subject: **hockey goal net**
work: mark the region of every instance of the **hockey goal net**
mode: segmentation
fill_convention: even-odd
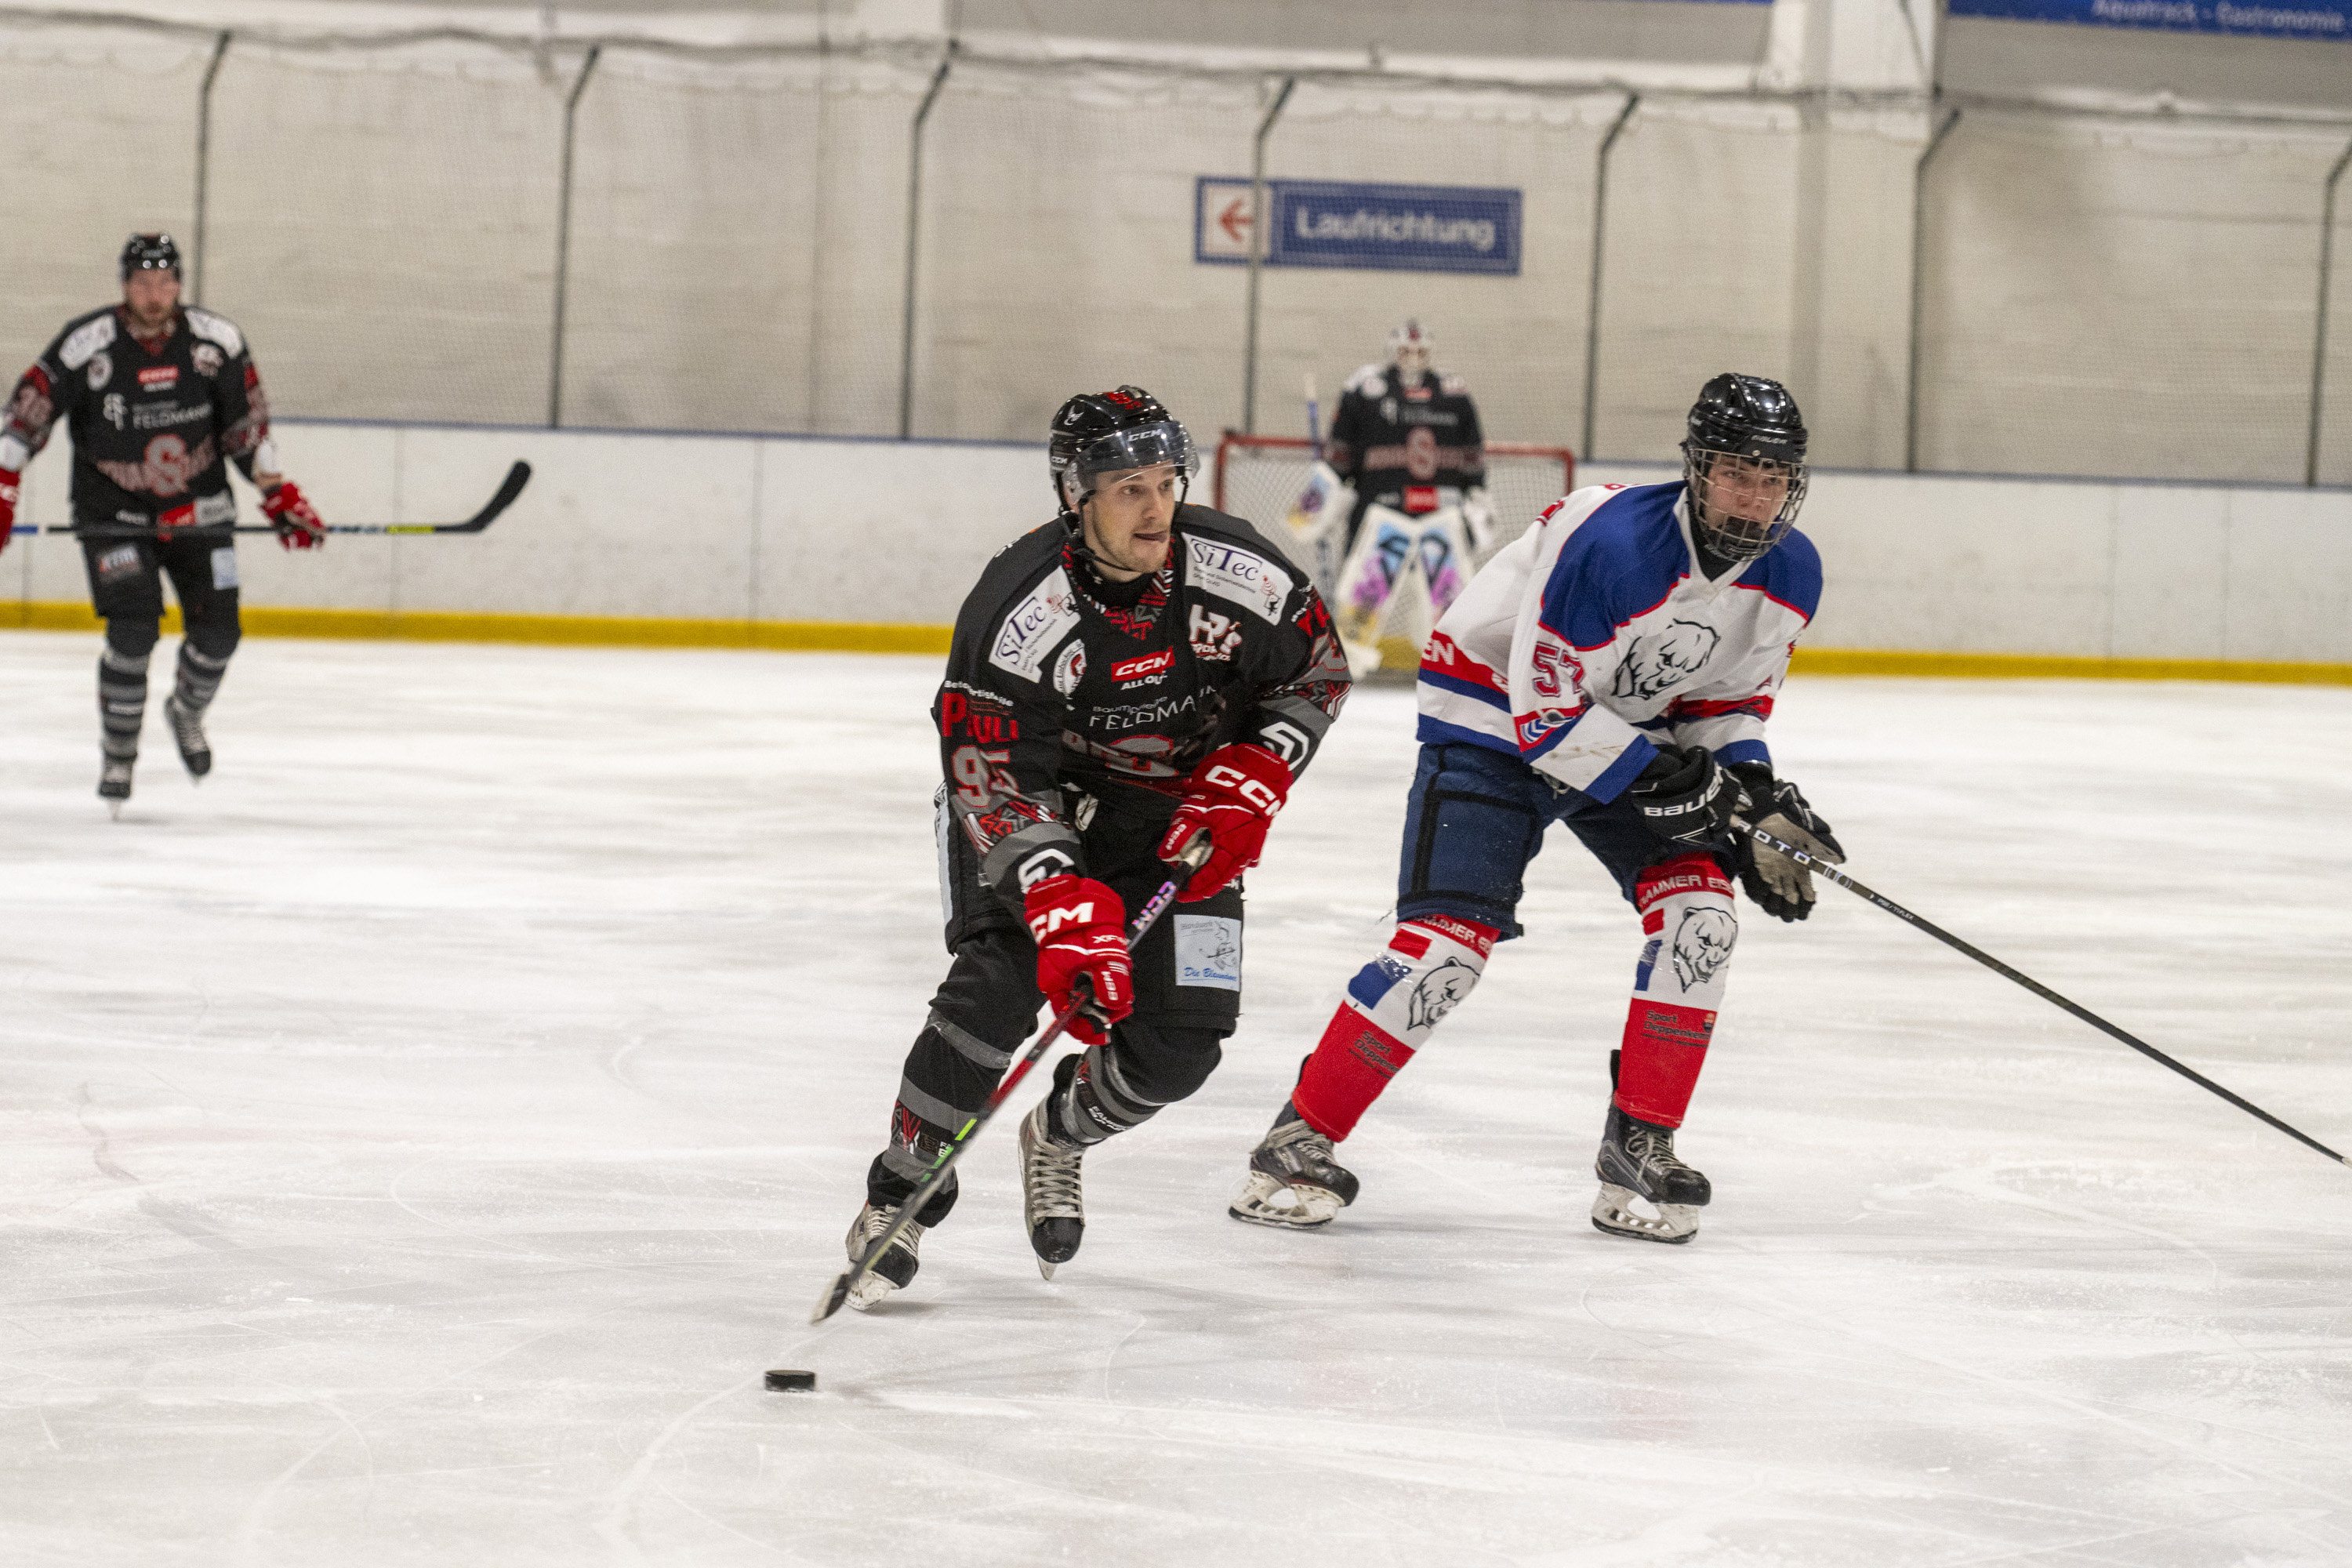
[[[1312,476],[1317,457],[1313,444],[1302,438],[1248,436],[1228,432],[1219,443],[1213,468],[1213,505],[1252,523],[1316,576],[1327,598],[1332,591],[1333,554],[1328,535],[1320,551],[1289,521]],[[1485,548],[1475,552],[1476,566],[1525,531],[1539,512],[1574,488],[1575,458],[1568,447],[1513,443],[1486,444],[1486,489],[1494,524]],[[1420,647],[1434,622],[1427,587],[1415,573],[1401,582],[1381,616],[1377,639],[1382,670],[1410,674],[1417,666]],[[1323,527],[1343,539],[1345,514],[1353,499],[1343,490],[1334,501],[1339,516],[1323,521]]]

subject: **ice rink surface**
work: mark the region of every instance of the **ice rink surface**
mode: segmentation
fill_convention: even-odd
[[[119,825],[95,801],[94,637],[0,634],[6,991],[0,1560],[11,1564],[1142,1563],[2344,1565],[2352,1547],[2352,1175],[1835,889],[1805,927],[1747,919],[1721,1030],[1682,1146],[1718,1194],[1687,1248],[1609,1239],[1590,1228],[1591,1167],[1638,927],[1575,843],[1557,832],[1530,879],[1529,929],[1345,1146],[1365,1196],[1325,1233],[1294,1237],[1228,1221],[1223,1202],[1340,985],[1384,937],[1412,742],[1409,692],[1359,693],[1253,875],[1245,1019],[1204,1091],[1089,1161],[1086,1249],[1045,1285],[1021,1236],[1009,1122],[989,1131],[914,1290],[879,1312],[808,1327],[942,963],[930,827],[929,659],[248,641],[213,713],[216,773],[192,788],[160,722],[160,671],[136,798]],[[2352,1147],[2352,690],[2195,685],[1799,679],[1773,724],[1778,759],[1840,830],[1856,874],[2338,1147]],[[815,1395],[763,1393],[768,1366],[815,1369]]]

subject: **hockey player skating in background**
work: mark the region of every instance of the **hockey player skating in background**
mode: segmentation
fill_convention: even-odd
[[[1667,1242],[1686,1241],[1711,1189],[1674,1149],[1722,1003],[1737,932],[1732,879],[1769,915],[1801,921],[1815,900],[1809,874],[1728,828],[1734,812],[1824,861],[1843,859],[1835,839],[1792,784],[1775,777],[1763,735],[1794,641],[1814,614],[1822,579],[1814,546],[1792,526],[1806,487],[1806,428],[1787,390],[1771,380],[1727,374],[1710,379],[1689,415],[1681,483],[1584,489],[1559,501],[1489,563],[1430,637],[1419,675],[1421,757],[1407,805],[1394,936],[1354,978],[1251,1164],[1234,1216],[1292,1228],[1324,1225],[1358,1193],[1332,1147],[1477,984],[1496,942],[1521,934],[1514,910],[1547,826],[1560,821],[1602,862],[1640,917],[1643,937],[1596,1168],[1601,1185],[1591,1216],[1604,1232]]]
[[[1088,1048],[1059,1061],[1047,1095],[1020,1125],[1018,1151],[1029,1238],[1045,1273],[1077,1251],[1084,1226],[1080,1164],[1086,1150],[1192,1093],[1214,1068],[1239,1012],[1243,910],[1238,877],[1257,859],[1269,826],[1346,698],[1348,673],[1320,597],[1248,523],[1184,500],[1198,459],[1186,430],[1150,395],[1133,387],[1070,398],[1053,419],[1048,457],[1061,515],[998,552],[961,607],[934,711],[946,778],[937,805],[946,941],[953,960],[906,1062],[887,1146],[869,1167],[866,1201],[845,1240],[852,1263],[891,1225],[947,1142],[981,1109],[1035,1024],[1040,1003],[1088,1002],[1068,1031]],[[922,1232],[945,1218],[959,1190],[952,1176],[854,1289],[849,1304],[864,1310],[914,1278]],[[1129,952],[1126,913],[1167,879],[1166,861],[1206,829],[1213,849],[1171,912]]]
[[[102,755],[99,793],[116,811],[130,795],[146,703],[148,668],[163,612],[162,580],[169,576],[185,624],[173,690],[164,708],[180,755],[191,774],[201,779],[212,766],[203,720],[241,637],[233,527],[237,514],[226,468],[232,461],[264,492],[263,508],[286,548],[312,548],[324,539],[324,527],[306,498],[280,473],[261,383],[240,330],[220,315],[180,304],[180,257],[167,234],[133,235],[120,257],[123,300],[72,320],[18,381],[0,424],[0,548],[5,548],[19,497],[21,470],[63,420],[72,435],[71,510],[84,551],[94,610],[108,626],[98,673]]]
[[[1486,496],[1484,443],[1476,407],[1462,378],[1433,367],[1432,337],[1417,321],[1407,321],[1389,334],[1389,363],[1361,366],[1345,384],[1325,453],[1328,468],[1355,491],[1334,598],[1337,622],[1360,667],[1377,666],[1376,632],[1388,603],[1408,572],[1417,566],[1435,615],[1442,615],[1467,583],[1492,526]]]

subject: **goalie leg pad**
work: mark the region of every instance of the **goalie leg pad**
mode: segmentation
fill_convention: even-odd
[[[1307,1123],[1333,1140],[1345,1139],[1366,1109],[1476,984],[1498,932],[1492,927],[1444,915],[1430,915],[1401,923],[1385,950],[1354,977],[1301,1075],[1292,1102]]]

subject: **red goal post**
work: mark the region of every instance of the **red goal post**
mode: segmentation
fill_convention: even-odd
[[[1292,505],[1307,482],[1315,458],[1314,444],[1304,438],[1251,436],[1227,431],[1218,445],[1213,473],[1213,506],[1243,518],[1278,539]],[[1494,548],[1497,549],[1523,532],[1543,509],[1574,489],[1575,457],[1567,447],[1496,442],[1484,447],[1487,468],[1486,487],[1495,517]]]

